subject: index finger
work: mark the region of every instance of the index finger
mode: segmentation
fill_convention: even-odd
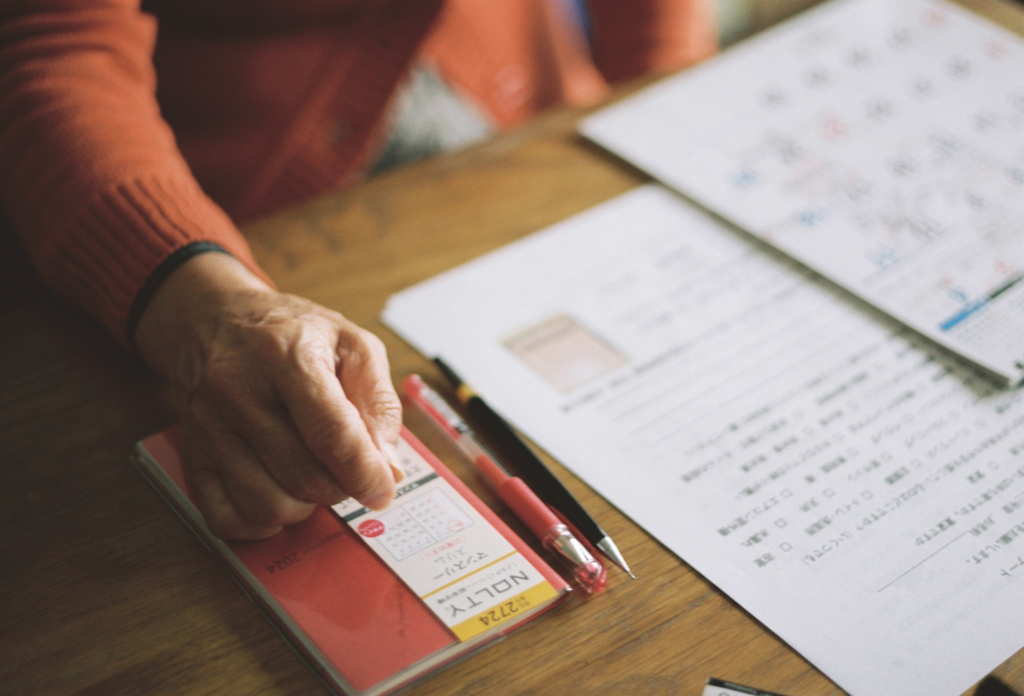
[[[338,355],[339,362],[338,375],[343,390],[358,410],[373,440],[381,451],[392,459],[392,464],[400,471],[396,448],[402,422],[402,406],[391,379],[389,365],[384,344],[373,334],[353,325],[352,331],[344,332],[339,336]]]
[[[277,391],[307,446],[335,477],[344,492],[368,507],[379,509],[386,507],[395,494],[395,483],[387,460],[373,440],[359,411],[346,394],[335,373],[334,356],[324,351],[296,348],[300,353],[296,368],[284,371],[277,378]]]

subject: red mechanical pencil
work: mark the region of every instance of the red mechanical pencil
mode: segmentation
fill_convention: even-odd
[[[461,417],[454,411],[442,397],[425,384],[417,374],[407,376],[402,385],[403,391],[408,400],[432,420],[468,457],[497,492],[500,498],[541,541],[544,547],[562,557],[573,569],[573,575],[578,585],[588,593],[595,593],[604,588],[607,577],[606,567],[595,558],[572,532],[555,514],[520,478],[511,476],[492,456]]]

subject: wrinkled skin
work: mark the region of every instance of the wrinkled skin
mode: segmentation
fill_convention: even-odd
[[[147,363],[171,385],[179,411],[183,464],[198,506],[212,532],[226,539],[256,539],[271,536],[284,526],[305,520],[318,504],[331,505],[351,496],[376,510],[388,506],[400,476],[396,449],[401,421],[401,406],[391,382],[384,347],[379,339],[336,313],[302,298],[274,291],[229,255],[204,252],[185,263],[166,280],[143,313],[136,330],[136,342]]]

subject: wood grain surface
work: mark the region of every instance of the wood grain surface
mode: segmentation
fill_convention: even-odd
[[[43,296],[0,315],[0,694],[137,695],[142,694],[245,694],[288,695],[328,693],[218,565],[128,464],[133,442],[172,423],[173,416],[159,386],[140,363],[85,316],[54,298]],[[251,226],[246,231],[258,259],[282,289],[319,301],[379,334],[387,344],[395,380],[417,371],[444,392],[443,384],[429,363],[381,325],[378,317],[389,294],[635,187],[647,179],[573,135],[579,112],[560,111],[474,149],[399,170],[332,197]],[[752,617],[556,463],[555,470],[618,543],[639,579],[611,570],[608,590],[592,599],[578,598],[496,644],[411,688],[409,694],[560,694],[698,695],[710,675],[796,696],[822,696],[844,693]],[[406,423],[522,535],[530,537],[448,445],[410,411]],[[964,2],[1024,33],[1024,12],[998,0]],[[1018,691],[1024,691],[1023,650],[994,672]]]

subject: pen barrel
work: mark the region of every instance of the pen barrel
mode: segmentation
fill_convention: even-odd
[[[549,472],[537,455],[499,415],[477,396],[472,396],[463,402],[472,419],[478,423],[496,454],[507,463],[512,462],[515,470],[540,497],[572,521],[581,534],[595,545],[606,536],[604,532],[560,480]]]
[[[472,457],[474,464],[495,490],[499,491],[511,480],[507,473],[492,459],[486,454],[482,452],[476,454],[466,447],[468,456]]]
[[[607,575],[605,567],[601,564],[544,503],[530,489],[521,479],[514,477],[506,479],[498,489],[499,496],[538,538],[546,549],[558,555],[571,567],[573,577],[577,583],[586,593],[591,594],[599,591],[604,587]]]
[[[553,527],[561,525],[560,521],[551,511],[543,501],[539,499],[523,480],[517,477],[506,478],[497,489],[500,498],[515,514],[519,519],[523,521],[538,538],[543,541]]]
[[[416,374],[410,374],[402,381],[402,390],[407,399],[422,412],[439,428],[451,438],[458,441],[461,434],[457,426],[462,421],[440,396],[424,383],[421,377]]]

